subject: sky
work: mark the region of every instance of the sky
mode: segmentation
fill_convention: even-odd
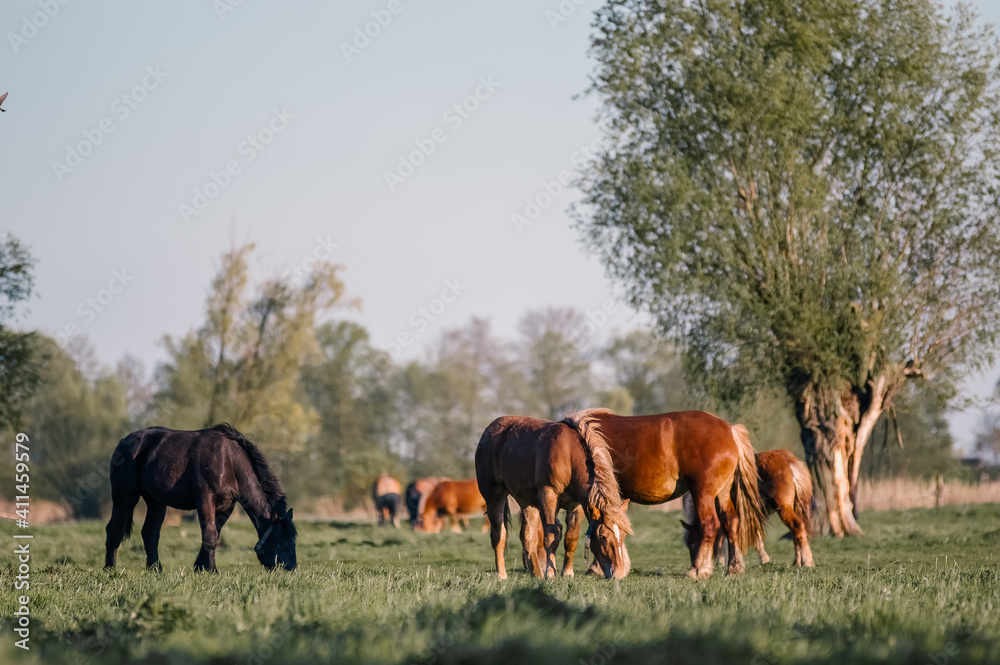
[[[504,3],[396,0],[280,3],[260,0],[184,0],[168,3],[7,0],[0,4],[0,92],[10,91],[0,125],[0,232],[11,231],[30,246],[38,260],[35,298],[20,325],[60,336],[84,334],[109,365],[128,352],[152,366],[164,358],[162,335],[181,335],[201,322],[206,291],[221,254],[233,241],[257,244],[255,271],[261,275],[295,274],[320,257],[343,265],[348,295],[361,300],[362,311],[349,315],[367,326],[375,343],[408,358],[418,356],[435,335],[474,316],[488,317],[499,335],[515,335],[518,320],[529,307],[572,306],[607,321],[602,333],[640,325],[647,319],[624,305],[597,258],[586,252],[566,210],[578,195],[563,183],[598,135],[595,98],[583,96],[592,67],[587,52],[595,0],[510,0]],[[975,409],[951,415],[952,432],[963,447],[970,443],[979,414]],[[968,380],[969,396],[989,394],[1000,369]],[[1000,2],[974,0],[985,21],[1000,22]]]

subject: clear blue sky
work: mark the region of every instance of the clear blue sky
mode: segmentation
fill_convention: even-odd
[[[596,310],[615,293],[596,259],[585,255],[565,211],[576,194],[563,190],[520,234],[510,220],[564,171],[572,168],[574,153],[596,137],[593,99],[573,100],[587,85],[589,22],[598,1],[586,1],[555,27],[549,22],[558,0],[515,0],[503,3],[381,1],[277,3],[239,0],[186,0],[164,3],[5,0],[0,6],[0,92],[11,91],[0,124],[0,231],[12,231],[30,245],[39,260],[36,298],[23,325],[55,334],[75,325],[93,341],[102,360],[111,363],[128,351],[152,365],[164,356],[158,341],[163,333],[182,334],[200,321],[207,284],[231,235],[258,243],[261,273],[290,270],[332,243],[332,259],[346,266],[346,287],[364,303],[359,318],[381,345],[403,332],[416,333],[411,355],[446,327],[463,323],[472,315],[489,316],[500,334],[512,334],[524,309],[552,304]],[[457,279],[462,293],[422,332],[414,329],[409,317]],[[385,172],[399,170],[399,156],[418,149],[435,149],[402,183],[387,184]],[[968,441],[977,414],[969,413],[951,419],[959,441]],[[345,55],[344,46],[379,17],[378,34]],[[986,21],[1000,22],[1000,2],[975,0]],[[124,270],[110,303],[87,306]],[[608,328],[635,325],[632,313],[619,306]],[[995,373],[971,381],[971,393],[985,393],[996,379]],[[475,94],[465,109],[452,108]]]

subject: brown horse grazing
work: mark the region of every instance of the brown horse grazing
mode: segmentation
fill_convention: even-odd
[[[510,519],[508,497],[513,496],[523,511],[521,535],[525,565],[534,576],[546,578],[556,576],[555,556],[561,529],[556,517],[560,508],[577,515],[577,506],[583,506],[594,535],[590,542],[596,560],[607,578],[621,579],[629,572],[624,552],[624,536],[631,531],[631,525],[623,509],[607,443],[591,418],[579,418],[577,432],[564,422],[553,422],[518,416],[506,416],[497,419],[486,428],[477,447],[475,458],[478,484],[487,504],[487,516],[491,524],[491,542],[500,579],[507,579],[504,554]]]
[[[460,523],[468,529],[468,515],[482,515],[487,506],[479,490],[475,479],[461,481],[441,480],[426,497],[421,510],[424,530],[430,533],[439,533],[444,525],[443,515],[450,517],[452,532],[461,532]]]
[[[756,462],[760,478],[760,492],[769,515],[777,512],[781,520],[788,528],[795,545],[794,566],[815,567],[809,543],[812,498],[813,492],[811,477],[808,468],[789,451],[781,449],[756,453]],[[686,494],[683,503],[686,519],[691,523],[695,518],[693,501]],[[752,543],[758,551],[762,564],[770,562],[770,558],[764,548],[763,539]],[[716,543],[716,557],[721,551],[724,537],[721,533]],[[691,529],[689,524],[682,521],[685,530]]]
[[[392,526],[397,527],[396,512],[401,499],[401,486],[399,481],[383,472],[375,481],[372,488],[372,495],[378,520],[378,526],[384,527],[387,519]]]
[[[111,458],[110,474],[113,509],[106,531],[106,568],[114,567],[117,547],[131,532],[134,509],[140,497],[144,499],[147,509],[142,532],[148,567],[161,571],[158,555],[158,540],[167,507],[197,511],[201,524],[202,546],[194,565],[195,569],[215,571],[215,551],[221,530],[239,502],[255,527],[259,539],[254,549],[261,564],[268,568],[280,566],[290,570],[296,568],[295,541],[296,531],[279,482],[261,451],[234,428],[224,423],[205,430],[181,431],[156,426],[133,432],[120,441]]]
[[[424,500],[439,482],[451,479],[444,477],[433,477],[429,478],[419,478],[410,483],[405,490],[405,503],[410,516],[411,529],[415,531],[423,531],[423,525],[421,515],[421,505]]]
[[[729,539],[729,574],[739,574],[746,571],[742,553],[752,544],[762,540],[767,516],[758,488],[758,478],[753,449],[746,429],[740,425],[732,425],[713,415],[696,410],[649,416],[623,417],[604,409],[591,409],[569,416],[565,421],[582,433],[596,421],[608,442],[622,498],[646,505],[662,503],[691,492],[698,517],[697,527],[686,535],[693,565],[687,574],[700,580],[712,575],[714,543],[720,526]]]

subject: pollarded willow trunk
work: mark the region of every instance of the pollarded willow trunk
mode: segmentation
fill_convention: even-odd
[[[815,513],[816,521],[836,536],[861,535],[863,531],[857,521],[856,497],[861,460],[871,434],[895,390],[895,386],[884,376],[871,380],[863,390],[847,388],[840,392],[822,391],[814,386],[807,387],[796,400],[796,412],[802,430],[801,434],[807,462],[813,473],[817,486],[817,496],[822,498],[823,506]]]

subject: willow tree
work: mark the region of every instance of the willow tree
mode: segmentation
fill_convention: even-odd
[[[637,304],[655,313],[661,328],[684,342],[694,373],[733,400],[769,384],[786,391],[794,402],[807,459],[821,487],[830,528],[837,535],[860,533],[853,504],[862,453],[873,427],[908,378],[953,382],[963,373],[991,361],[1000,322],[1000,225],[997,220],[1000,113],[997,39],[965,6],[947,12],[930,0],[611,0],[596,16],[591,52],[597,63],[591,91],[600,98],[607,144],[582,177],[585,200],[577,215],[587,238]]]

